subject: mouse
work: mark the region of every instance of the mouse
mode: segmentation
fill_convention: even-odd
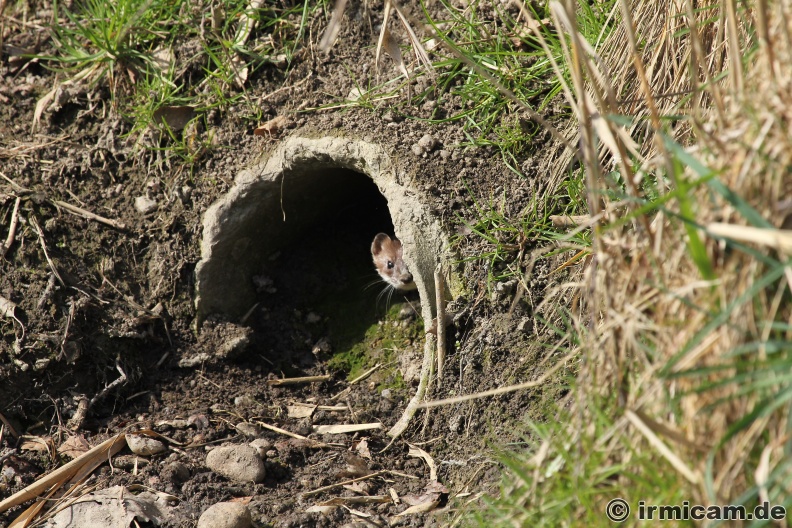
[[[372,258],[378,273],[383,280],[395,289],[403,291],[410,291],[417,288],[411,273],[403,259],[403,250],[401,241],[397,238],[392,238],[388,235],[384,233],[378,233],[374,238],[371,247]]]

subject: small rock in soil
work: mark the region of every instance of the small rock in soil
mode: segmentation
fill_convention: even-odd
[[[176,461],[165,465],[160,474],[163,480],[178,484],[185,482],[190,478],[190,471],[187,465],[181,462]]]
[[[217,350],[217,356],[221,358],[232,358],[241,354],[250,342],[249,336],[253,332],[249,332],[244,335],[232,337],[223,343]]]
[[[262,427],[252,423],[242,422],[236,425],[237,431],[247,437],[255,438],[261,435],[265,431]]]
[[[254,397],[248,393],[244,395],[238,396],[234,399],[234,405],[237,407],[254,407],[257,403]]]
[[[272,444],[268,440],[261,438],[252,441],[249,445],[255,448],[258,452],[259,457],[263,459],[266,457],[266,453],[272,449]]]
[[[425,134],[417,143],[420,148],[425,152],[429,152],[435,149],[439,142],[429,134]]]
[[[257,448],[247,445],[239,446],[224,446],[215,448],[207,455],[206,462],[207,467],[216,473],[236,482],[252,482],[259,483],[263,481],[266,475],[265,465],[259,456]]]
[[[462,431],[463,421],[463,417],[460,415],[455,415],[449,419],[448,426],[449,431],[453,433],[459,433]]]
[[[117,456],[113,458],[113,467],[127,471],[133,471],[136,467],[139,469],[148,465],[150,461],[131,455],[124,455],[122,456]]]
[[[149,456],[163,452],[167,449],[167,446],[161,441],[146,436],[131,434],[127,434],[126,437],[127,444],[132,452],[138,455],[145,456]]]
[[[248,528],[252,526],[252,520],[250,512],[246,506],[240,503],[228,502],[221,502],[210,507],[200,516],[197,526],[199,528]]]
[[[135,209],[142,214],[147,214],[155,210],[158,205],[156,201],[146,196],[138,196],[135,200],[134,205]]]

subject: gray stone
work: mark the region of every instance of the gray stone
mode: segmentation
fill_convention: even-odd
[[[126,434],[126,441],[131,451],[138,455],[145,456],[149,456],[163,452],[168,448],[162,441],[147,436],[132,434]]]
[[[206,466],[216,473],[236,482],[252,482],[259,483],[263,481],[266,475],[266,469],[257,449],[249,445],[237,445],[235,446],[224,446],[218,447],[209,452],[206,459]]]
[[[147,214],[157,209],[158,205],[156,201],[152,199],[147,196],[139,196],[135,198],[134,206],[137,211],[142,214]]]
[[[234,502],[221,502],[209,507],[200,517],[196,527],[201,528],[250,528],[252,525],[252,520],[250,512],[246,505]]]

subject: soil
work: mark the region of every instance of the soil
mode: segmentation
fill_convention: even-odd
[[[537,241],[525,240],[501,263],[475,258],[493,248],[468,227],[479,220],[477,209],[494,200],[504,217],[517,218],[549,180],[546,138],[535,138],[516,156],[527,177],[510,171],[495,148],[469,147],[460,120],[428,125],[427,120],[458,113],[467,104],[419,76],[394,99],[335,109],[311,110],[341,102],[360,82],[374,77],[374,51],[381,6],[366,12],[354,2],[334,48],[326,55],[315,50],[327,19],[320,12],[310,26],[311,44],[298,50],[290,66],[271,64],[250,74],[244,91],[260,105],[264,119],[287,116],[285,129],[259,137],[237,107],[208,110],[196,137],[213,145],[187,163],[165,151],[144,146],[167,146],[169,140],[133,131],[130,121],[119,115],[107,84],[66,86],[33,129],[37,102],[65,77],[13,52],[18,49],[51,50],[52,43],[41,25],[9,19],[1,26],[0,94],[0,240],[6,240],[19,197],[17,233],[0,266],[0,454],[0,498],[7,497],[64,463],[68,457],[35,447],[34,436],[58,446],[78,434],[92,446],[117,433],[151,428],[173,441],[166,453],[101,468],[89,479],[97,487],[140,484],[178,497],[170,527],[193,526],[207,506],[236,498],[247,502],[257,526],[340,526],[359,519],[350,509],[337,508],[330,514],[306,512],[309,507],[338,495],[420,495],[432,485],[427,462],[408,454],[414,444],[432,456],[442,488],[435,508],[427,513],[394,518],[408,503],[349,506],[384,522],[406,526],[444,525],[463,509],[480,508],[476,493],[497,494],[500,480],[499,448],[532,442],[524,421],[541,418],[564,393],[561,377],[543,387],[419,412],[406,433],[392,444],[385,432],[399,419],[416,386],[425,336],[413,296],[384,294],[367,256],[372,233],[393,229],[375,203],[366,214],[323,224],[274,256],[271,276],[261,277],[261,305],[244,321],[212,316],[196,329],[193,272],[199,258],[203,212],[230,187],[237,172],[253,163],[287,134],[351,135],[379,144],[415,167],[413,184],[452,237],[467,291],[449,305],[456,316],[449,333],[449,354],[442,384],[431,391],[431,399],[481,391],[539,377],[553,334],[537,335],[533,320],[547,290],[564,278],[551,258],[531,267],[528,293],[510,310],[518,285],[514,279],[493,283],[487,278],[508,268],[524,270]],[[271,425],[325,443],[323,447],[264,428],[253,434],[268,441],[266,480],[257,484],[231,482],[206,468],[206,451],[214,446],[250,442],[237,426],[244,423]],[[348,434],[317,434],[316,425],[379,422],[384,428]],[[357,491],[340,487],[312,496],[303,493],[378,470],[393,471],[365,481]],[[280,386],[267,383],[279,377],[330,375],[328,382]],[[310,417],[292,417],[293,402],[345,407],[344,411],[316,409]],[[324,259],[327,243],[357,248],[338,263]],[[412,147],[427,133],[441,142],[433,151],[416,156]],[[72,213],[62,202],[124,224],[116,227]],[[143,215],[134,204],[141,195],[156,200],[157,208]],[[384,366],[371,377],[352,386],[348,381],[377,363]],[[24,508],[20,505],[0,514],[0,527],[6,527]],[[47,6],[32,7],[28,20],[48,21]],[[176,59],[186,62],[195,43],[183,42]],[[329,224],[346,226],[342,233],[323,231]],[[399,75],[388,58],[383,74]],[[267,29],[259,29],[250,38],[267,39]],[[81,402],[90,404],[85,417],[77,410]]]

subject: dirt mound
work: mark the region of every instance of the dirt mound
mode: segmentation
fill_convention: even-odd
[[[9,46],[34,45],[23,24],[8,24],[5,29],[0,104],[0,231],[5,236],[14,222],[17,231],[0,264],[0,348],[0,411],[2,415],[0,496],[9,496],[60,464],[62,457],[47,448],[74,437],[95,445],[112,434],[147,428],[166,436],[167,452],[145,458],[128,455],[91,478],[98,487],[144,485],[179,498],[174,526],[192,526],[207,506],[236,498],[246,501],[255,522],[280,526],[336,526],[355,520],[354,510],[406,525],[430,526],[444,517],[430,513],[395,518],[411,502],[462,505],[470,492],[488,491],[499,473],[491,445],[520,440],[522,432],[512,424],[556,399],[559,388],[552,386],[419,412],[395,444],[385,432],[398,421],[418,387],[419,372],[435,309],[433,273],[438,262],[446,266],[453,317],[444,379],[432,381],[431,398],[484,390],[535,377],[541,361],[529,317],[541,300],[549,269],[534,268],[530,294],[510,310],[517,283],[514,278],[489,291],[485,241],[472,230],[489,200],[514,214],[527,207],[545,175],[536,171],[531,179],[515,177],[494,149],[465,147],[466,133],[456,120],[430,125],[420,119],[459,112],[461,100],[427,95],[420,106],[409,103],[414,91],[428,87],[422,76],[395,93],[417,119],[405,119],[388,100],[336,110],[310,111],[342,100],[373,71],[372,33],[367,24],[347,24],[330,55],[319,57],[309,45],[295,54],[287,70],[274,62],[250,75],[244,95],[257,101],[263,118],[287,116],[281,131],[260,136],[230,108],[206,111],[198,137],[212,144],[185,161],[158,147],[169,140],[137,130],[113,110],[108,84],[61,86],[56,103],[37,116],[36,106],[61,80],[38,62],[14,61]],[[421,295],[383,295],[368,253],[372,237],[381,230],[401,237]],[[233,483],[206,468],[206,451],[219,445],[247,443],[253,437],[265,439],[266,478],[260,483]],[[341,502],[322,514],[308,508],[340,495],[385,497],[381,503]],[[381,423],[377,428],[336,434],[323,426]],[[310,376],[320,381],[278,386],[276,379]],[[0,515],[2,527],[22,511],[17,506]],[[377,17],[361,6],[347,17]],[[511,254],[526,259],[532,240]],[[423,459],[407,442],[428,453]],[[519,160],[536,154],[538,143]],[[46,19],[44,7],[31,16]],[[346,487],[319,488],[347,481]]]

